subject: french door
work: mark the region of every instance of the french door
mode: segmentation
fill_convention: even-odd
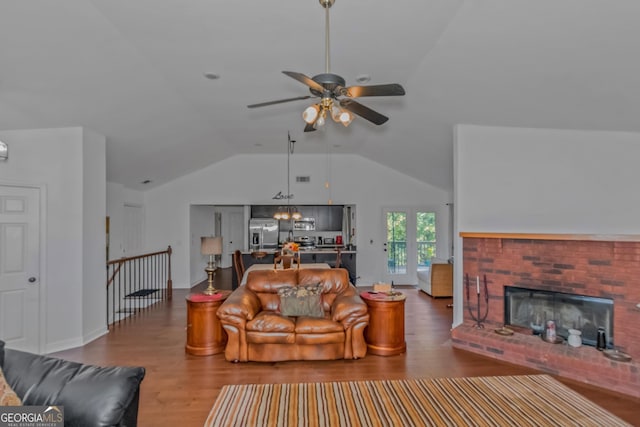
[[[400,284],[417,284],[417,271],[428,269],[432,257],[436,256],[436,214],[428,209],[411,207],[412,208],[387,208],[383,209],[384,234],[383,250],[384,264],[384,280],[389,283]]]

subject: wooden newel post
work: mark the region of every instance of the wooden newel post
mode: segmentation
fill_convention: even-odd
[[[168,246],[167,252],[168,256],[168,269],[167,290],[167,294],[168,300],[172,300],[172,288],[171,267],[171,258],[172,250],[171,246]]]

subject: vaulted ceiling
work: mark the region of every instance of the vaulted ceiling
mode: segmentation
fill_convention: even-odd
[[[359,98],[362,103],[391,118],[380,127],[357,117],[348,129],[330,122],[320,131],[303,133],[302,111],[313,100],[303,100],[250,110],[248,104],[310,94],[305,86],[281,73],[284,69],[312,76],[324,72],[324,11],[317,0],[242,1],[200,0],[0,0],[0,130],[82,125],[107,136],[107,179],[137,190],[150,188],[240,153],[284,153],[287,130],[297,140],[296,153],[356,153],[438,187],[451,191],[453,128],[458,123],[529,127],[640,131],[640,7],[638,0],[337,0],[331,10],[331,71],[344,77],[349,85],[356,84],[356,77],[365,74],[371,77],[369,84],[402,83],[407,93],[404,97]],[[218,80],[204,78],[205,73],[216,73]]]

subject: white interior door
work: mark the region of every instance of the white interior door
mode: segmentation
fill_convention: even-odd
[[[40,277],[39,264],[40,254],[39,249],[40,231],[40,192],[39,188],[12,186],[0,186],[0,339],[6,342],[8,347],[30,352],[39,353],[40,329]]]
[[[432,257],[436,257],[436,220],[434,212],[421,208],[409,207],[411,208],[387,208],[383,210],[384,235],[383,252],[385,269],[384,280],[396,284],[417,284],[417,271],[428,268]]]

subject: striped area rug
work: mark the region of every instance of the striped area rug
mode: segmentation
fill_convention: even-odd
[[[579,426],[609,427],[630,425],[547,375],[511,376],[343,382],[286,384],[236,385],[224,386],[205,423],[205,427],[238,426],[291,426],[310,427],[315,426],[346,427],[369,426]]]

